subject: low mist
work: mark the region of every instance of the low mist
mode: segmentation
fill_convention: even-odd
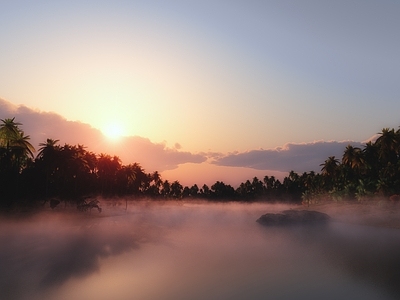
[[[266,227],[255,222],[262,214],[278,212],[288,209],[303,209],[296,206],[259,203],[254,204],[185,202],[119,201],[102,202],[103,212],[79,213],[60,207],[53,210],[48,209],[28,217],[4,218],[0,221],[0,295],[5,299],[318,299],[398,299],[400,292],[397,281],[400,275],[400,229],[387,228],[388,219],[400,219],[397,210],[375,206],[334,205],[309,207],[331,214],[332,219],[328,226]]]

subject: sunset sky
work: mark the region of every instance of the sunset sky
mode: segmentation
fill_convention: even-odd
[[[264,174],[284,174],[292,169],[298,172],[320,170],[319,164],[330,155],[340,156],[348,142],[360,145],[385,127],[396,128],[400,125],[400,3],[396,1],[190,1],[19,1],[0,1],[0,118],[16,117],[36,147],[47,138],[59,139],[61,143],[78,143],[86,145],[93,151],[120,155],[124,163],[138,161],[147,171],[160,170],[165,178],[178,179],[184,183],[224,180],[229,183]],[[107,139],[102,136],[112,128],[125,137],[118,140]]]

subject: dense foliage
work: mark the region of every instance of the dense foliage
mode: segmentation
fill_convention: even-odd
[[[250,201],[254,200],[277,201],[290,201],[308,203],[328,196],[335,200],[348,198],[361,200],[375,195],[388,196],[400,193],[400,130],[384,128],[375,142],[368,142],[362,149],[348,145],[345,149],[341,159],[331,156],[321,164],[321,173],[307,172],[300,175],[292,171],[281,181],[272,176],[266,176],[261,180],[256,177],[240,184],[236,189],[221,181],[217,181],[210,187],[204,184],[201,188],[196,184],[184,187],[177,181],[162,180],[158,172],[146,173],[139,163],[123,165],[118,157],[102,153],[98,155],[85,149],[83,145],[58,145],[59,140],[49,139],[39,145],[38,154],[34,156],[35,149],[29,142],[29,136],[25,136],[18,123],[12,119],[0,120],[0,199],[2,207],[10,207],[17,203],[32,204],[37,200],[56,198],[73,201],[88,196],[101,195],[105,197],[127,196],[176,199],[189,198],[201,198],[221,201],[225,200]]]

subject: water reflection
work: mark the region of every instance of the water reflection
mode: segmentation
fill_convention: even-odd
[[[334,267],[341,268],[355,280],[360,279],[372,286],[384,288],[396,298],[400,296],[400,287],[397,282],[400,277],[400,252],[396,249],[400,249],[400,233],[398,229],[379,228],[370,226],[366,226],[352,225],[340,223],[332,223],[326,238],[321,237],[315,243],[319,249]]]
[[[289,229],[265,228],[254,221],[262,214],[288,208],[261,204],[186,204],[180,203],[154,204],[139,202],[130,204],[127,212],[117,207],[105,209],[101,215],[75,215],[50,212],[25,220],[3,220],[0,229],[0,293],[6,299],[264,299],[359,299],[397,299],[400,293],[394,281],[399,275],[400,256],[397,252],[400,240],[398,231],[338,223],[333,223],[326,229],[295,228]]]

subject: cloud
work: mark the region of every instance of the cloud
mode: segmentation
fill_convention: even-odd
[[[368,143],[369,142],[375,142],[380,136],[380,134],[378,133],[371,136],[371,137],[361,142],[364,144]]]
[[[260,170],[273,170],[287,172],[293,170],[297,172],[301,172],[314,171],[319,172],[321,168],[320,164],[324,162],[329,156],[334,156],[341,159],[345,147],[349,144],[358,147],[362,147],[361,142],[345,141],[317,141],[309,143],[289,143],[281,147],[274,149],[266,149],[254,150],[238,153],[232,153],[219,158],[214,156],[214,161],[211,163],[221,166],[244,167]]]
[[[58,139],[61,146],[65,143],[75,145],[80,144],[86,146],[88,150],[98,154],[103,153],[119,156],[124,164],[138,162],[147,171],[162,171],[177,168],[179,164],[192,163],[200,163],[206,161],[207,157],[203,154],[194,154],[190,152],[181,151],[181,145],[177,142],[173,148],[169,148],[163,143],[153,143],[149,139],[137,136],[132,136],[126,137],[117,142],[111,142],[105,138],[101,131],[85,123],[74,121],[69,121],[58,114],[51,112],[43,112],[29,108],[25,106],[18,106],[0,98],[0,119],[15,117],[16,122],[22,123],[21,129],[24,130],[25,134],[30,136],[30,141],[36,149],[40,148],[39,144],[45,142],[47,138]]]
[[[175,145],[175,148],[169,148],[163,143],[152,143],[149,139],[137,136],[131,136],[133,137],[128,137],[121,143],[125,146],[120,151],[121,158],[125,161],[138,162],[147,169],[160,171],[169,170],[177,168],[179,164],[190,163],[201,163],[206,161],[207,157],[203,154],[195,154],[188,152],[180,151]]]
[[[155,143],[146,138],[138,136],[128,136],[117,142],[111,142],[104,137],[100,130],[92,127],[88,124],[67,120],[58,114],[51,112],[43,112],[23,106],[17,106],[5,100],[0,98],[0,119],[16,117],[16,121],[22,123],[22,128],[31,138],[31,143],[38,149],[40,143],[45,142],[47,138],[60,139],[59,145],[66,143],[75,145],[82,144],[89,150],[98,154],[103,153],[119,156],[124,164],[138,162],[147,172],[173,170],[184,164],[193,163],[198,165],[209,160],[212,164],[217,166],[240,167],[261,170],[288,172],[292,170],[299,172],[313,171],[320,172],[320,165],[330,156],[335,156],[340,159],[347,144],[360,147],[367,142],[341,141],[318,141],[307,143],[290,143],[274,149],[260,149],[243,152],[232,152],[227,154],[215,152],[207,152],[194,153],[183,151],[181,144],[176,143],[170,148],[164,143]],[[375,141],[376,135],[367,140]]]
[[[99,141],[104,139],[101,132],[87,124],[74,121],[68,121],[60,115],[52,112],[43,112],[26,107],[22,105],[20,106],[14,105],[7,101],[0,98],[0,119],[15,117],[15,121],[22,124],[21,128],[25,134],[30,136],[30,141],[35,148],[38,148],[40,143],[45,142],[47,138],[57,139],[60,140],[60,144],[68,143],[71,144],[79,144],[95,146]]]

